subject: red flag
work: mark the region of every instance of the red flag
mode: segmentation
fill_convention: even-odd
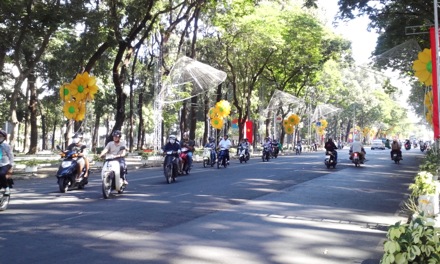
[[[438,139],[439,137],[439,118],[438,99],[437,74],[436,51],[435,30],[435,28],[431,26],[430,31],[430,40],[431,48],[432,70],[432,76],[433,80],[432,80],[433,102],[433,113],[432,113],[434,133],[434,139]]]
[[[251,121],[246,121],[245,124],[245,136],[248,140],[248,141],[251,145],[253,141],[253,122]]]

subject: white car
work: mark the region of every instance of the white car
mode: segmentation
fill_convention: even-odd
[[[373,140],[371,146],[371,150],[378,149],[380,149],[385,150],[385,146],[382,140],[378,139],[377,140]]]

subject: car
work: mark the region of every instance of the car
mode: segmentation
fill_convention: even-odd
[[[371,146],[371,150],[378,149],[380,149],[385,150],[385,146],[382,140],[378,139],[377,140],[373,140]]]

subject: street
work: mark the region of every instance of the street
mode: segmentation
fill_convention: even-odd
[[[367,163],[357,168],[348,159],[348,148],[339,151],[339,162],[335,169],[327,169],[323,162],[325,157],[323,151],[278,157],[267,162],[262,162],[260,157],[254,156],[247,164],[240,164],[238,160],[232,160],[228,168],[203,168],[202,163],[194,163],[190,174],[178,177],[176,183],[167,184],[160,167],[129,171],[129,185],[124,194],[116,194],[110,199],[102,199],[100,176],[98,172],[93,173],[85,189],[59,193],[55,176],[43,179],[16,180],[8,209],[0,214],[0,263],[157,263],[161,264],[228,263],[330,263],[379,263],[383,251],[382,246],[388,226],[400,220],[406,221],[407,215],[400,213],[401,205],[408,193],[408,186],[416,174],[423,155],[418,149],[404,151],[402,164],[394,164],[390,159],[389,150],[367,150]]]

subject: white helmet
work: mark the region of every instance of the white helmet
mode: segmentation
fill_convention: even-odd
[[[174,135],[170,135],[169,138],[169,142],[173,144],[174,143],[176,142],[176,136]]]

